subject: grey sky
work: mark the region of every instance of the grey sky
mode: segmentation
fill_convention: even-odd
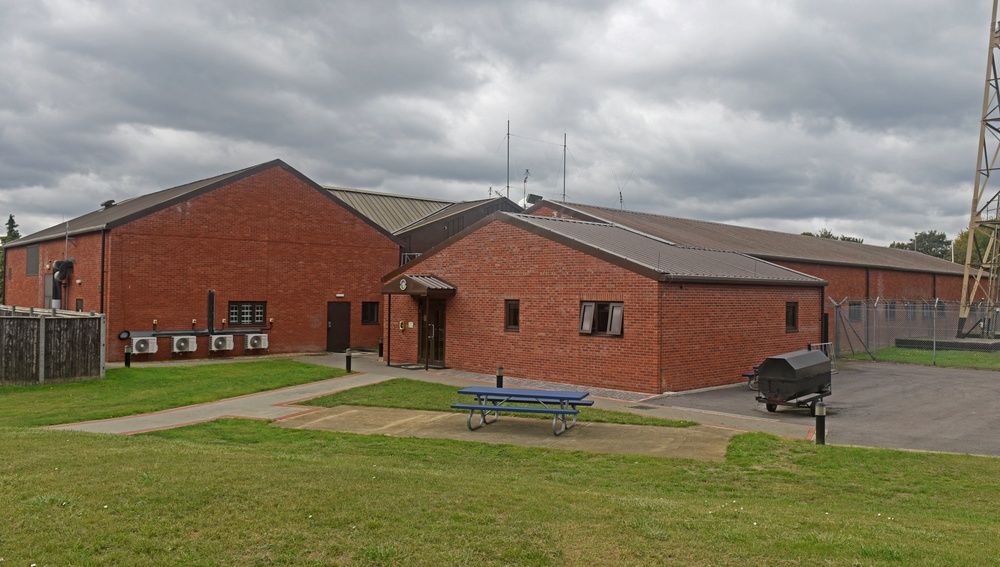
[[[977,145],[991,1],[901,0],[815,2],[769,1],[532,2],[136,1],[11,0],[0,3],[0,215],[14,214],[24,235],[96,209],[104,199],[119,200],[280,158],[319,183],[460,200],[486,198],[490,189],[507,192],[506,129],[510,119],[510,196],[518,201],[525,189],[524,170],[530,169],[526,192],[560,199],[563,186],[563,134],[568,136],[566,191],[568,200],[617,207],[620,187],[625,208],[795,232],[827,228],[877,244],[912,238],[914,232],[934,229],[953,237],[968,224]]]

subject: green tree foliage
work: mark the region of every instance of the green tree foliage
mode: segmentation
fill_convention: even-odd
[[[966,254],[968,242],[968,229],[964,229],[956,238],[954,242],[954,261],[960,264],[964,264],[966,260]],[[989,241],[989,234],[986,230],[982,229],[977,231],[975,240],[976,244],[973,250],[973,256],[972,258],[973,264],[979,264],[982,259],[982,255],[985,251]]]
[[[15,222],[13,214],[10,214],[7,222],[6,223],[6,233],[3,239],[4,243],[15,240],[21,236],[17,228],[17,223]],[[6,274],[6,253],[5,249],[1,255],[0,253],[0,304],[4,303],[4,281]]]
[[[914,250],[921,253],[944,259],[951,260],[951,243],[948,239],[945,233],[933,230],[917,233],[915,237],[907,242],[892,242],[889,246],[890,248]],[[964,263],[964,249],[963,249],[961,262]],[[956,250],[956,261],[960,260]]]
[[[826,228],[821,228],[817,233],[809,232],[803,232],[802,235],[813,236],[821,238],[831,239],[852,242],[859,243],[863,243],[863,238],[855,237],[844,235],[836,235],[830,230]]]

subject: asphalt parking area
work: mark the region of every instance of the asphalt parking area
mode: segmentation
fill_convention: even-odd
[[[997,395],[1000,391],[1000,372],[943,368],[886,363],[840,361],[838,373],[832,377],[832,395],[827,398],[827,443],[832,444],[1000,456],[1000,414]],[[815,424],[815,418],[810,416],[808,408],[779,407],[775,413],[767,412],[763,404],[755,400],[755,393],[743,385],[737,387],[644,399],[644,404],[685,409],[695,409],[770,419],[807,426]]]

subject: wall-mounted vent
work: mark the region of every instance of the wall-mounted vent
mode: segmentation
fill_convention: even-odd
[[[154,337],[141,337],[143,338],[132,337],[132,352],[136,354],[151,354],[157,352],[157,339]]]
[[[196,336],[176,336],[171,338],[171,344],[172,352],[178,353],[189,352],[195,352],[197,348]]]
[[[210,338],[210,351],[226,351],[234,349],[234,342],[233,335],[212,335]]]
[[[268,334],[249,334],[245,336],[245,349],[268,349]]]

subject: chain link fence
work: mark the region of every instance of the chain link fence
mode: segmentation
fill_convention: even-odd
[[[1000,360],[1000,333],[996,332],[1000,316],[996,313],[987,313],[982,303],[973,305],[959,335],[960,305],[959,301],[890,299],[880,298],[865,300],[845,300],[839,303],[831,301],[826,308],[835,356],[866,354],[876,361],[881,350],[893,348],[915,349],[933,351],[958,350],[995,353]]]

